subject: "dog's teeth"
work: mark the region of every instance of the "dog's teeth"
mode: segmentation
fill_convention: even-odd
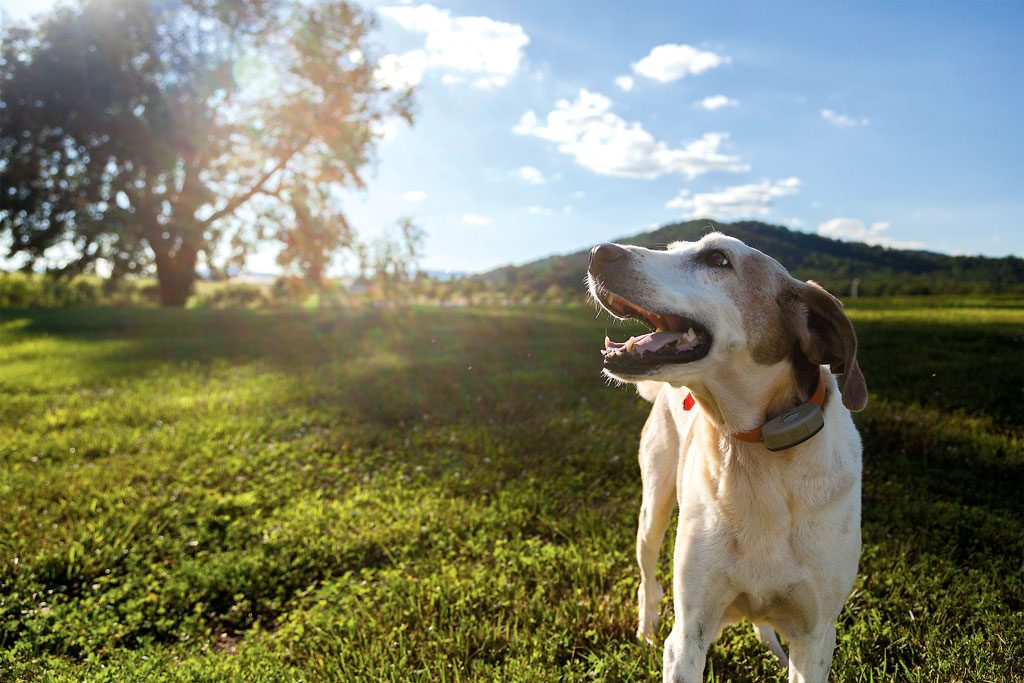
[[[632,352],[634,346],[636,342],[634,337],[631,336],[625,343],[625,350],[628,352]]]
[[[611,344],[611,340],[610,339],[607,335],[604,339],[604,348],[606,349],[610,348]]]
[[[692,341],[696,336],[694,331],[692,327],[690,327],[686,333],[686,337],[688,341]]]

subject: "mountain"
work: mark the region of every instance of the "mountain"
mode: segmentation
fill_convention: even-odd
[[[813,279],[837,295],[848,295],[854,280],[858,280],[858,292],[863,295],[899,294],[1024,292],[1024,259],[1013,257],[952,256],[928,251],[893,249],[856,242],[845,242],[756,221],[716,223],[704,219],[666,225],[655,230],[610,241],[660,249],[675,241],[695,241],[714,229],[742,240],[747,244],[777,259],[796,277],[804,280]],[[475,276],[505,290],[542,294],[554,288],[570,291],[581,288],[589,258],[589,248],[574,253],[549,257],[518,266],[506,266]]]

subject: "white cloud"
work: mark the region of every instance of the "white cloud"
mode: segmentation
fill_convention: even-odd
[[[395,21],[404,28],[411,31],[430,34],[442,32],[450,26],[452,22],[449,11],[441,9],[429,4],[424,4],[413,6],[403,3],[407,6],[389,6],[378,8],[378,13]]]
[[[427,192],[420,190],[414,190],[404,193],[402,198],[404,202],[411,203],[417,203],[427,199]]]
[[[492,221],[489,217],[476,214],[469,213],[462,216],[462,221],[464,224],[476,226],[487,226],[491,225]]]
[[[719,66],[731,62],[730,58],[684,44],[665,44],[654,47],[647,56],[632,64],[632,68],[635,73],[660,82],[668,82],[680,79],[688,75],[698,75]]]
[[[541,215],[549,215],[553,213],[553,210],[549,208],[538,206],[530,206],[526,209],[530,214]]]
[[[374,78],[380,85],[397,90],[404,90],[420,84],[427,65],[427,54],[422,50],[413,50],[400,54],[387,54],[380,59],[374,73]]]
[[[614,83],[622,90],[627,92],[632,90],[635,86],[635,82],[632,76],[626,75],[622,75],[614,78]]]
[[[734,107],[739,105],[738,100],[722,95],[714,95],[702,99],[694,104],[694,106],[705,109],[709,111],[713,111],[725,107]]]
[[[482,76],[475,79],[472,82],[475,87],[483,89],[489,89],[502,87],[508,83],[508,77],[497,73],[496,75]]]
[[[681,191],[677,197],[667,202],[666,207],[684,209],[691,217],[707,217],[712,218],[733,217],[764,216],[769,214],[777,198],[795,194],[799,189],[801,182],[799,178],[792,177],[775,181],[765,180],[755,183],[730,187],[717,192],[699,193],[691,196],[688,190]]]
[[[387,6],[377,10],[379,14],[393,20],[407,30],[425,35],[424,49],[411,51],[424,54],[424,67],[460,73],[470,77],[473,85],[482,88],[502,87],[519,68],[523,57],[523,50],[530,40],[521,25],[498,21],[484,16],[471,16],[453,17],[448,9],[440,9],[428,3],[414,6]],[[447,73],[441,80],[447,84],[462,83],[462,79]]]
[[[532,166],[522,166],[517,171],[518,175],[524,180],[530,184],[539,185],[544,183],[545,179],[542,173],[536,168]]]
[[[884,246],[892,248],[917,249],[925,246],[922,242],[894,240],[882,234],[892,226],[886,221],[880,221],[867,225],[863,220],[844,217],[837,217],[821,223],[818,228],[818,234],[829,238],[857,241],[873,245]]]
[[[728,136],[724,133],[710,132],[676,149],[656,139],[637,122],[628,122],[611,112],[611,100],[606,96],[583,89],[574,101],[559,100],[542,124],[535,112],[527,110],[513,130],[517,134],[534,136],[558,143],[558,151],[574,157],[578,164],[602,175],[651,179],[674,172],[691,179],[709,171],[741,172],[750,169],[737,158],[719,151]]]
[[[821,117],[833,125],[840,128],[860,127],[869,125],[870,121],[868,118],[864,117],[858,119],[847,115],[841,114],[827,108],[821,110]]]

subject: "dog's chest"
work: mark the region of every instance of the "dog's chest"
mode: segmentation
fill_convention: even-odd
[[[703,495],[690,497],[703,509],[693,511],[706,521],[715,546],[721,550],[722,565],[738,589],[758,596],[759,601],[770,601],[773,593],[793,584],[830,575],[839,560],[845,560],[847,546],[860,546],[853,530],[859,529],[859,495],[854,479],[837,472],[822,473],[821,477],[795,473],[784,462],[752,465],[735,464],[701,481],[688,481],[687,485],[703,489]]]
[[[732,606],[739,614],[756,623],[771,623],[788,638],[798,632],[806,632],[818,618],[822,599],[833,592],[831,586],[823,585],[823,579],[829,575],[829,548],[834,545],[816,522],[790,514],[776,519],[774,523],[766,522],[762,513],[739,517],[737,523],[721,530],[727,549],[720,566],[737,595]],[[727,518],[722,518],[723,526],[728,524]]]

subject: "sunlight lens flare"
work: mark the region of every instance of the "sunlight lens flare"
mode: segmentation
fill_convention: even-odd
[[[237,59],[232,67],[232,76],[243,96],[255,98],[265,98],[277,92],[279,78],[276,70],[269,60],[257,54],[250,53]]]

